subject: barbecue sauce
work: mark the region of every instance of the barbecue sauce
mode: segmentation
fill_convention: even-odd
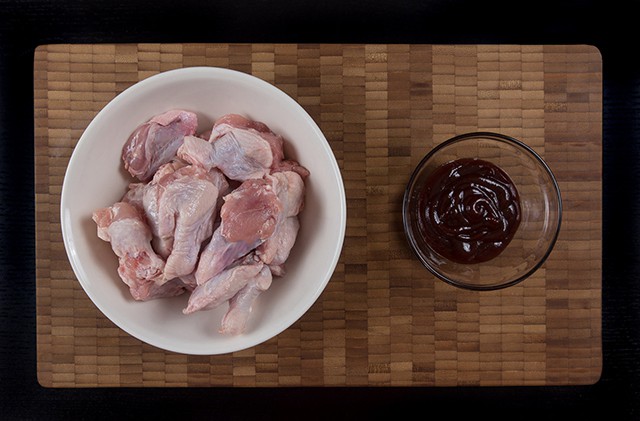
[[[506,173],[495,165],[487,161],[471,158],[463,158],[444,164],[435,170],[427,179],[420,196],[419,205],[419,224],[422,235],[429,245],[440,255],[454,262],[465,264],[481,263],[495,258],[506,248],[515,234],[520,223],[521,213],[520,199],[515,186]]]

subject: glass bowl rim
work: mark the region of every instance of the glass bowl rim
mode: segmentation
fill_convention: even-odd
[[[563,212],[563,203],[560,189],[556,177],[544,159],[532,148],[523,142],[513,137],[504,134],[488,131],[475,131],[454,136],[435,146],[422,158],[413,171],[405,189],[402,206],[403,228],[411,249],[414,254],[426,269],[441,280],[453,286],[467,290],[484,291],[500,290],[517,284],[528,278],[543,265],[553,250],[561,229]],[[447,146],[473,138],[486,138],[508,144],[527,153],[541,166],[552,182],[552,188],[557,198],[557,226],[545,253],[528,271],[513,279],[502,283],[483,285],[477,285],[453,279],[441,273],[425,258],[420,254],[410,226],[407,215],[409,200],[412,188],[421,170],[430,159]]]

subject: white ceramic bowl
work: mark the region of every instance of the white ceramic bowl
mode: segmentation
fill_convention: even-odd
[[[342,249],[346,223],[346,201],[343,183],[338,165],[326,138],[313,120],[297,102],[273,85],[247,74],[222,68],[193,67],[164,72],[137,83],[117,96],[99,112],[82,135],[72,155],[65,175],[61,196],[61,225],[65,247],[75,274],[87,294],[104,315],[125,331],[144,342],[166,350],[188,354],[218,354],[232,352],[257,345],[277,335],[297,321],[315,302],[331,278]],[[117,259],[109,244],[97,237],[95,224],[91,218],[93,210],[113,204],[120,199],[132,178],[124,171],[121,159],[122,146],[134,129],[151,117],[172,108],[187,109],[198,113],[200,130],[210,127],[215,119],[226,113],[237,113],[265,123],[274,131],[285,138],[285,156],[297,160],[311,172],[306,182],[305,208],[300,215],[301,230],[287,263],[287,274],[281,278],[275,278],[270,289],[261,295],[255,305],[245,333],[236,337],[217,333],[226,305],[214,310],[183,315],[181,310],[185,307],[189,294],[143,302],[135,301],[117,274]]]

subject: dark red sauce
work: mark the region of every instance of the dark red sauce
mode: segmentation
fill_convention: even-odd
[[[436,169],[426,180],[419,202],[419,225],[425,240],[440,255],[456,263],[472,264],[488,261],[499,255],[511,241],[520,223],[521,211],[519,195],[513,183],[506,173],[494,164],[480,159],[464,158],[447,163]]]

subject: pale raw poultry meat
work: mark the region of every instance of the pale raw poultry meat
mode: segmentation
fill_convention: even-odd
[[[166,186],[161,179],[162,192],[159,201],[159,222],[158,231],[161,238],[173,238],[171,251],[166,261],[164,280],[191,274],[196,266],[203,241],[212,236],[214,221],[217,215],[219,197],[226,192],[228,185],[223,175],[215,169],[208,171],[192,166],[187,166],[176,171],[170,176]]]
[[[233,297],[254,277],[260,273],[264,266],[262,262],[251,259],[244,259],[227,268],[203,284],[197,286],[191,293],[187,306],[183,311],[184,314],[190,314],[197,311],[213,309],[226,302]]]
[[[308,170],[304,167],[300,165],[297,161],[286,159],[288,160],[283,160],[276,164],[272,169],[271,173],[290,171],[296,172],[303,180],[307,178],[310,174]]]
[[[198,264],[194,273],[196,284],[203,284],[226,268],[239,258],[244,256],[256,247],[260,243],[247,243],[243,241],[231,242],[222,236],[222,223],[215,230],[210,241],[201,252]]]
[[[137,128],[131,135],[123,147],[122,156],[125,168],[131,175],[144,182],[149,181],[160,166],[170,161],[175,157],[177,150],[182,143],[184,137],[195,133],[198,124],[196,113],[182,110],[171,110],[154,117]]]
[[[137,208],[128,203],[122,202],[117,202],[113,206],[96,210],[91,218],[97,223],[97,231],[99,238],[110,243],[113,251],[118,257],[119,262],[118,273],[123,282],[128,285],[131,295],[137,300],[144,301],[156,298],[179,295],[185,291],[182,282],[173,282],[165,286],[161,285],[165,262],[154,251],[151,246],[151,231],[145,222],[144,217]]]
[[[135,205],[144,212],[153,234],[152,244],[155,251],[166,260],[163,281],[191,274],[194,270],[203,242],[211,236],[215,219],[222,203],[221,197],[228,193],[228,183],[224,175],[215,168],[207,171],[200,167],[192,166],[180,161],[173,161],[162,166],[149,183],[132,183],[123,200]]]
[[[243,181],[254,178],[261,178],[270,173],[270,168],[273,163],[273,155],[269,145],[257,132],[246,130],[237,130],[228,133],[212,144],[200,138],[194,136],[186,137],[183,145],[179,148],[178,155],[187,162],[207,168],[218,167],[229,179]]]
[[[156,281],[162,278],[164,262],[153,250],[150,243],[151,239],[151,232],[145,221],[144,216],[133,206],[124,202],[117,202],[112,206],[96,210],[91,217],[97,225],[98,237],[105,241],[110,242],[113,250],[120,260],[119,272],[128,286],[139,281]]]
[[[282,205],[271,183],[263,179],[251,179],[243,183],[236,189],[224,197],[224,202],[220,211],[221,222],[209,243],[202,252],[195,274],[199,286],[218,274],[237,259],[243,256],[263,242],[273,234],[277,223],[278,217],[282,210]]]
[[[271,182],[278,197],[282,204],[283,215],[288,217],[298,215],[304,206],[305,185],[302,177],[297,172],[291,171],[284,171],[282,172],[276,172],[266,178],[272,181]]]
[[[283,219],[277,226],[272,236],[256,249],[256,253],[263,262],[268,265],[274,276],[284,276],[285,272],[285,263],[289,256],[290,252],[296,241],[300,226],[299,221],[297,216],[292,216]]]
[[[210,133],[211,140],[213,140],[236,128],[251,129],[261,132],[268,133],[272,133],[266,124],[252,120],[238,114],[230,113],[231,114],[226,114],[218,118],[214,123]],[[278,135],[272,134],[276,136]]]
[[[134,289],[130,288],[130,292],[134,298],[139,301],[147,301],[152,299],[174,297],[182,294],[186,291],[193,290],[185,284],[181,278],[175,278],[162,284],[159,284],[155,282],[147,282],[141,283]]]
[[[292,171],[285,171],[283,172],[276,172],[266,178],[271,182],[282,205],[282,211],[278,216],[276,227],[272,235],[260,245],[256,248],[256,254],[264,263],[268,264],[275,276],[282,276],[284,273],[284,264],[287,259],[294,244],[300,227],[297,215],[302,209],[304,205],[304,194],[305,190],[303,178],[296,172]]]
[[[142,189],[142,205],[149,225],[153,234],[152,244],[157,253],[164,258],[168,258],[173,248],[173,243],[174,239],[173,235],[164,235],[160,231],[161,198],[165,190],[166,186],[180,176],[176,172],[188,165],[184,161],[178,160],[172,160],[159,168],[149,183],[145,184]]]
[[[129,203],[138,208],[146,216],[146,220],[153,234],[152,245],[155,251],[164,259],[168,257],[171,251],[173,243],[173,236],[166,238],[161,238],[159,231],[159,201],[164,189],[159,180],[163,180],[163,184],[167,184],[171,180],[168,176],[188,164],[182,160],[174,159],[160,167],[154,175],[151,181],[147,183],[131,183],[128,190],[121,200],[121,201]]]
[[[209,141],[197,136],[185,136],[183,143],[178,149],[177,154],[181,159],[193,165],[196,165],[208,170],[217,166],[216,157],[214,153],[215,152],[213,146]]]
[[[273,233],[278,215],[283,211],[283,206],[272,184],[264,179],[251,179],[243,183],[236,189],[226,196],[220,213],[222,224],[222,235],[230,242],[242,241],[253,243],[257,239],[264,241]]]
[[[221,322],[220,333],[236,335],[244,332],[247,321],[250,316],[254,302],[260,294],[270,287],[272,280],[271,270],[252,253],[245,257],[236,261],[229,267],[203,284],[196,287],[191,294],[187,306],[183,311],[184,314],[190,314],[197,311],[213,309],[228,301],[229,306]]]
[[[208,168],[217,167],[231,180],[244,181],[254,178],[261,178],[270,173],[284,158],[282,137],[273,133],[267,126],[262,123],[250,121],[243,117],[235,114],[229,114],[217,120],[212,129],[209,142],[204,142],[202,138],[194,136],[185,137],[183,144],[178,150],[178,156],[190,163]]]
[[[139,210],[144,211],[143,200],[144,193],[148,184],[142,183],[130,183],[127,191],[121,199],[122,202],[126,202],[135,207]]]
[[[153,234],[152,244],[155,251],[167,261],[165,281],[177,276],[183,276],[193,271],[202,243],[211,236],[215,219],[222,203],[222,196],[228,193],[229,185],[224,175],[214,168],[209,171],[189,165],[182,161],[173,161],[160,167],[149,183],[132,183],[122,200],[133,204],[143,210]]]
[[[247,322],[252,312],[253,305],[260,294],[268,289],[272,282],[272,273],[268,266],[264,265],[258,274],[248,280],[245,286],[236,293],[229,301],[229,306],[227,311],[223,317],[219,331],[221,334],[238,335],[245,331]]]
[[[228,114],[219,118],[213,125],[209,139],[212,143],[226,134],[239,129],[250,130],[260,133],[261,137],[268,143],[271,149],[273,157],[273,165],[275,165],[284,159],[284,153],[283,149],[284,143],[284,139],[279,135],[275,133],[265,124],[261,122],[251,120],[243,116],[236,114]]]
[[[136,129],[123,147],[122,157],[126,170],[141,182],[131,182],[127,191],[119,202],[110,207],[98,210],[93,215],[101,239],[109,241],[119,260],[118,273],[136,300],[175,296],[187,291],[191,292],[184,314],[215,308],[226,302],[228,308],[221,322],[219,333],[235,335],[244,332],[256,299],[271,286],[273,276],[283,276],[285,263],[296,240],[300,227],[298,215],[304,206],[305,180],[310,172],[294,160],[284,159],[284,140],[264,124],[237,114],[225,114],[209,128],[196,135],[197,115],[181,110],[172,110],[154,117]]]
[[[184,167],[188,165],[188,163],[175,157],[167,163],[161,165],[158,169],[153,176],[151,181],[155,183],[159,183],[168,176],[174,173]]]
[[[185,161],[174,159],[159,168],[149,183],[131,183],[128,190],[120,201],[129,203],[136,207],[145,214],[147,222],[153,234],[152,243],[153,248],[162,258],[166,259],[170,254],[173,242],[173,237],[166,239],[161,239],[158,232],[159,218],[159,200],[161,193],[161,186],[158,181],[166,176],[187,165]]]
[[[192,271],[192,273],[180,277],[179,279],[184,285],[184,286],[187,291],[192,291],[197,287],[197,283],[195,277],[195,275]]]

